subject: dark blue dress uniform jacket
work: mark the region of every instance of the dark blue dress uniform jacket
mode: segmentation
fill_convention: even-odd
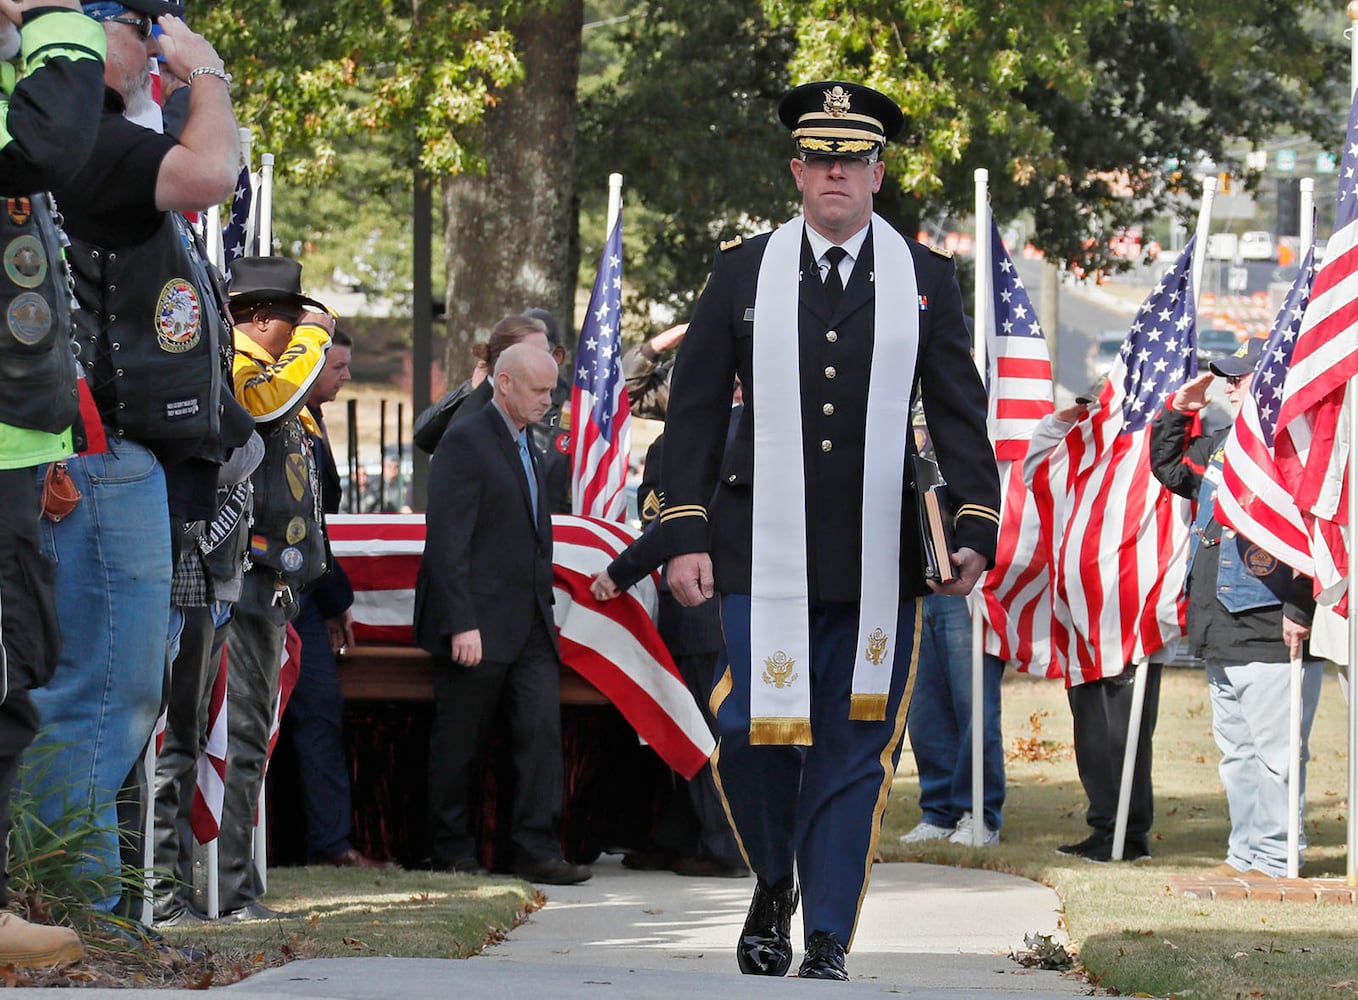
[[[712,274],[694,312],[673,374],[662,479],[666,549],[670,555],[710,551],[719,593],[750,593],[754,421],[758,419],[758,387],[752,383],[753,313],[758,272],[769,233],[718,252]],[[860,600],[861,517],[867,394],[872,351],[875,281],[897,280],[892,275],[874,275],[870,233],[838,307],[832,311],[807,241],[803,240],[798,316],[810,600],[856,602]],[[952,259],[906,239],[915,264],[919,295],[919,347],[915,379],[956,515],[956,544],[977,550],[993,563],[998,526],[999,480],[985,424],[986,394],[973,360]],[[900,573],[902,599],[926,593],[916,509],[905,462]],[[733,441],[725,443],[730,400],[735,376],[743,385],[745,409]],[[914,449],[909,427],[900,428],[901,447]]]

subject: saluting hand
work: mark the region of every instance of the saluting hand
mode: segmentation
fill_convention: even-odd
[[[971,592],[986,566],[986,559],[983,555],[968,547],[961,547],[951,558],[957,574],[954,580],[946,584],[940,584],[933,581],[928,581],[930,588],[937,593],[946,595],[965,596]]]
[[[700,552],[676,556],[669,561],[667,572],[667,580],[672,594],[681,605],[691,607],[699,605],[713,596],[714,590],[712,562],[709,554]]]
[[[1171,398],[1170,405],[1173,410],[1182,413],[1192,413],[1202,410],[1210,400],[1207,390],[1214,377],[1210,371],[1198,375],[1178,389]]]

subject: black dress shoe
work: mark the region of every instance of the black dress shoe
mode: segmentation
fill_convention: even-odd
[[[233,923],[260,920],[287,920],[300,919],[302,915],[296,912],[282,911],[276,910],[257,900],[256,900],[244,906],[223,914],[218,918],[221,923]]]
[[[515,874],[526,881],[545,884],[560,885],[571,885],[585,882],[592,877],[592,869],[587,865],[571,863],[559,858],[535,860],[521,862],[516,866]]]
[[[1091,834],[1081,841],[1076,843],[1061,845],[1055,849],[1058,854],[1070,856],[1083,856],[1090,851],[1094,851],[1106,846],[1111,849],[1111,838],[1096,832]]]
[[[157,914],[154,918],[154,926],[158,928],[174,928],[190,926],[209,922],[210,918],[190,904],[182,904],[163,916]]]
[[[798,978],[845,981],[849,979],[845,966],[845,951],[833,935],[827,932],[816,931],[812,933],[807,943],[805,956],[798,973]]]
[[[792,952],[790,937],[791,918],[798,905],[799,895],[791,874],[771,887],[759,876],[737,948],[737,964],[744,975],[784,976],[791,966]]]

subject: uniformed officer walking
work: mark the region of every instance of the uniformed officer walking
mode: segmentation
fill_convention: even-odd
[[[965,595],[993,560],[998,525],[999,483],[985,424],[986,395],[972,360],[951,256],[902,237],[871,210],[884,176],[881,149],[902,128],[902,111],[885,95],[853,83],[823,82],[800,86],[783,97],[778,112],[796,142],[790,169],[802,197],[802,212],[773,233],[723,244],[680,351],[671,389],[662,485],[670,586],[681,603],[694,605],[720,593],[729,664],[712,697],[717,709],[716,777],[757,884],[736,953],[742,973],[781,976],[791,967],[790,920],[800,897],[805,906],[803,978],[848,979],[845,967],[903,737],[911,663],[919,646],[919,596],[927,592],[910,478],[910,398],[919,385],[940,465],[954,501],[957,579],[937,592]],[[747,404],[733,441],[725,442],[732,386],[739,377]]]

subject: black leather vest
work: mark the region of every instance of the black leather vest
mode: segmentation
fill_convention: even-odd
[[[67,242],[59,227],[51,197],[45,193],[32,196],[3,199],[0,205],[0,313],[3,317],[0,340],[0,423],[57,434],[73,424],[79,411],[73,343],[71,280],[63,249]]]
[[[326,568],[326,550],[318,469],[312,450],[313,440],[298,418],[290,418],[264,437],[265,455],[252,477],[254,488],[254,521],[251,533],[249,555],[253,571],[263,567],[274,572],[278,580],[296,592],[321,576]]]
[[[141,442],[163,458],[179,458],[209,450],[221,437],[221,399],[224,390],[223,345],[231,344],[214,280],[187,222],[178,213],[166,212],[157,233],[141,244],[112,251],[77,239],[73,240],[72,261],[81,308],[75,318],[81,360],[102,419],[116,434]]]

